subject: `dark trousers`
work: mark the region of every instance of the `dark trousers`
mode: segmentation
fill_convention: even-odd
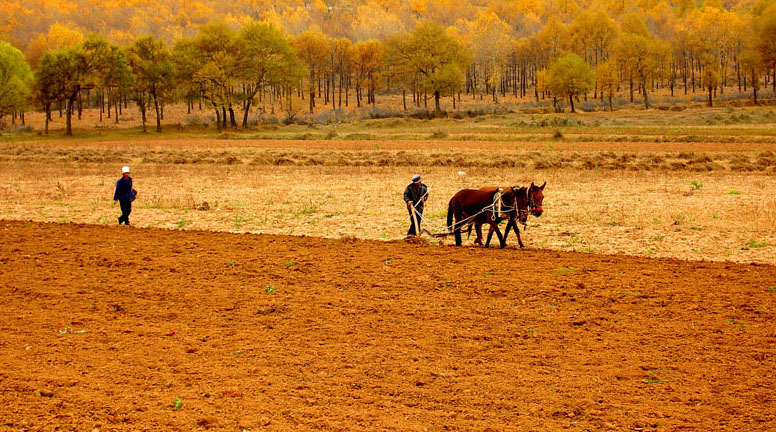
[[[118,220],[119,224],[125,223],[126,225],[130,225],[129,218],[131,211],[131,207],[132,203],[131,200],[119,200],[120,206],[122,213]]]
[[[420,215],[416,215],[417,223],[417,233],[415,228],[412,208],[408,206],[408,210],[410,219],[410,227],[406,235],[419,235],[420,231],[420,226],[422,221]],[[423,208],[418,208],[417,210],[422,216]]]

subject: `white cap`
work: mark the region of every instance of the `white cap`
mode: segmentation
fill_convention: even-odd
[[[419,182],[421,180],[421,176],[418,174],[416,174],[412,176],[411,181],[414,182]]]
[[[123,166],[122,169],[122,174],[125,173],[129,173],[130,171],[130,170],[129,166]]]

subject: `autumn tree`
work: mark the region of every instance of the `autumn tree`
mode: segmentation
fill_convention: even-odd
[[[576,17],[569,27],[569,42],[573,52],[580,56],[594,68],[608,59],[610,54],[611,48],[617,36],[618,31],[616,23],[604,10],[599,10],[594,14],[587,11],[584,11]],[[597,83],[596,88],[600,88]]]
[[[202,97],[210,103],[215,112],[217,128],[226,127],[228,110],[230,123],[233,127],[237,126],[232,103],[234,98],[233,92],[237,78],[237,70],[238,59],[235,47],[236,35],[233,29],[224,23],[211,23],[200,28],[200,32],[194,40],[195,56],[197,67],[192,77],[193,82],[199,86]]]
[[[127,57],[126,51],[113,46],[107,67],[98,83],[101,93],[101,98],[107,90],[108,94],[108,113],[110,117],[111,101],[113,101],[114,115],[115,123],[119,123],[119,106],[123,97],[135,82],[135,77],[129,66],[129,61]],[[100,120],[102,120],[102,108],[100,111]]]
[[[304,70],[290,44],[275,26],[267,23],[249,23],[243,27],[237,37],[236,43],[237,61],[237,76],[244,83],[243,102],[243,114],[242,125],[247,127],[248,119],[248,114],[256,94],[263,88],[268,86],[274,89],[280,86],[293,84],[303,76]]]
[[[43,106],[45,119],[44,131],[48,134],[51,117],[51,106],[54,101],[61,100],[65,95],[65,91],[68,80],[68,73],[65,68],[70,67],[72,57],[70,52],[66,50],[60,50],[52,52],[45,52],[39,62],[38,67],[35,72],[35,89],[34,96],[35,100]]]
[[[0,120],[6,114],[22,110],[27,104],[33,82],[33,76],[30,67],[26,62],[22,52],[7,42],[0,41]]]
[[[151,36],[141,36],[135,40],[128,50],[130,64],[135,75],[135,87],[139,96],[144,99],[147,93],[153,101],[156,117],[156,132],[162,132],[161,124],[160,101],[164,96],[174,88],[174,74],[170,51],[164,41]],[[145,115],[143,115],[143,131],[146,132]],[[142,106],[144,111],[144,102],[139,102]]]
[[[712,108],[713,104],[712,96],[715,88],[720,85],[721,80],[718,68],[718,61],[713,55],[707,54],[702,57],[702,65],[703,69],[702,78],[703,85],[708,89],[708,106]]]
[[[48,51],[54,51],[62,49],[71,49],[83,42],[85,38],[81,32],[62,23],[54,23],[49,28],[47,33],[40,33],[31,40],[26,50],[27,58],[30,64],[36,67],[44,53]]]
[[[611,60],[600,64],[596,68],[596,84],[602,95],[602,98],[606,96],[608,100],[610,111],[613,111],[613,98],[619,86],[619,72],[616,63]]]
[[[306,67],[309,74],[308,80],[309,100],[309,111],[311,115],[314,111],[315,105],[315,94],[317,87],[317,82],[321,77],[325,75],[331,48],[329,38],[319,31],[314,30],[310,30],[295,38],[292,43],[300,60]]]
[[[173,64],[175,86],[179,93],[179,97],[186,101],[187,107],[187,112],[190,113],[195,99],[200,101],[200,109],[202,108],[201,89],[199,83],[195,82],[194,77],[200,67],[198,51],[194,39],[188,38],[182,38],[175,41],[171,51],[171,61]]]
[[[494,102],[498,102],[496,89],[502,76],[502,71],[513,44],[510,34],[512,30],[510,26],[502,20],[493,12],[480,12],[476,20],[467,25],[466,39],[474,56],[474,64],[472,68],[475,75],[478,71],[485,85],[485,93],[492,94]]]
[[[776,5],[773,5],[763,12],[759,20],[757,32],[759,40],[758,47],[763,64],[771,71],[772,75],[771,83],[775,96],[776,94]]]
[[[66,135],[72,135],[72,115],[74,104],[81,91],[91,89],[100,85],[102,81],[106,79],[108,73],[122,67],[117,61],[119,49],[114,45],[108,43],[102,36],[90,35],[86,40],[71,49],[56,51],[52,58],[46,60],[46,68],[43,75],[39,75],[39,79],[46,81],[56,81],[57,93],[67,101],[66,108]]]
[[[344,88],[345,100],[345,105],[348,106],[348,93],[352,71],[353,45],[349,39],[345,38],[339,38],[331,41],[330,60],[330,70],[332,75],[331,80],[333,86],[337,76],[339,79],[338,86],[338,102],[336,106],[342,108],[343,90]],[[332,99],[334,99],[334,88],[332,88]],[[332,100],[332,107],[335,106],[334,100]]]
[[[763,67],[762,57],[760,51],[754,48],[748,47],[742,51],[739,57],[740,64],[744,75],[744,84],[746,87],[746,80],[749,79],[753,95],[753,102],[755,105],[758,103],[757,99]]]
[[[363,88],[366,87],[367,91],[367,104],[375,104],[375,93],[380,82],[380,71],[384,64],[384,49],[382,43],[377,40],[370,40],[358,42],[352,46],[350,62],[353,68],[354,76],[354,86],[356,93],[357,106],[361,106],[363,95]]]
[[[639,34],[624,32],[619,37],[614,49],[616,60],[627,76],[630,90],[630,101],[633,102],[634,82],[640,87],[644,100],[645,108],[649,108],[648,89],[649,80],[657,75],[661,69],[662,64],[670,58],[670,46],[666,43]]]
[[[394,73],[401,82],[408,87],[416,85],[419,90],[433,94],[435,102],[435,112],[437,116],[441,116],[440,98],[444,95],[452,95],[462,87],[464,78],[464,71],[471,62],[471,57],[460,42],[446,33],[444,29],[437,24],[427,23],[420,25],[409,35],[391,39],[388,44],[388,63],[394,69]]]
[[[648,38],[652,36],[644,21],[639,14],[635,12],[632,12],[624,16],[621,28],[622,33],[628,33]]]
[[[563,54],[568,43],[569,34],[567,29],[557,17],[554,16],[549,18],[544,26],[535,36],[547,63],[552,62]]]
[[[561,95],[568,96],[572,113],[575,113],[574,97],[588,91],[593,88],[595,81],[595,77],[590,67],[582,58],[575,54],[569,53],[555,61],[549,71],[547,87],[554,95]]]

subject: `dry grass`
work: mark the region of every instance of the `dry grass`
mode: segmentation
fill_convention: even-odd
[[[776,263],[776,186],[770,161],[766,170],[735,170],[734,165],[759,167],[761,158],[772,160],[772,155],[737,153],[700,153],[604,152],[584,153],[519,151],[513,160],[525,163],[494,163],[512,152],[494,155],[475,150],[427,151],[303,151],[298,149],[229,147],[229,140],[219,148],[203,149],[190,142],[193,149],[161,148],[143,144],[117,149],[94,144],[75,146],[65,143],[50,143],[22,151],[14,144],[3,146],[0,152],[0,218],[44,221],[114,224],[119,212],[110,201],[119,166],[131,162],[139,195],[131,219],[136,226],[381,239],[400,239],[409,225],[400,195],[412,172],[420,171],[432,188],[426,214],[434,231],[442,231],[448,198],[459,188],[496,184],[505,185],[547,181],[545,216],[531,219],[524,240],[529,246],[600,253],[624,253],[647,256]],[[694,170],[694,166],[710,166],[711,170]]]
[[[394,167],[433,166],[467,168],[517,168],[541,170],[554,169],[602,170],[619,171],[759,172],[769,174],[776,173],[776,153],[769,151],[760,152],[724,151],[706,152],[684,151],[638,151],[645,146],[629,145],[631,151],[600,151],[576,149],[570,151],[559,149],[552,143],[545,143],[541,152],[537,146],[534,150],[523,149],[518,144],[513,150],[505,146],[484,146],[480,143],[447,148],[431,141],[429,146],[416,143],[372,141],[368,143],[371,149],[365,149],[363,145],[347,150],[354,143],[340,141],[312,143],[309,147],[298,146],[298,142],[272,142],[282,148],[241,146],[233,147],[231,142],[216,141],[205,144],[196,141],[196,147],[189,146],[194,140],[174,140],[142,145],[127,143],[92,143],[86,146],[81,145],[51,146],[45,143],[10,144],[0,148],[0,161],[40,163],[122,163],[128,161],[135,163],[184,165],[191,164],[208,168],[217,165],[287,166]],[[257,144],[268,144],[260,140]]]
[[[329,118],[327,124],[288,125],[273,124],[215,133],[213,128],[191,124],[179,107],[169,107],[167,123],[181,122],[181,127],[169,126],[164,134],[143,134],[135,129],[93,127],[79,130],[75,138],[62,138],[59,131],[46,138],[33,133],[6,133],[0,146],[0,218],[113,224],[119,212],[110,203],[119,166],[131,163],[139,195],[132,218],[136,225],[151,227],[240,231],[379,239],[401,239],[408,223],[400,195],[412,172],[422,172],[433,187],[427,214],[434,231],[443,230],[447,201],[458,188],[548,181],[545,217],[532,220],[525,238],[528,245],[557,249],[699,259],[776,262],[776,115],[771,107],[731,107],[672,110],[625,110],[614,113],[546,114],[536,108],[516,114],[498,114],[465,119],[386,118],[350,122]],[[94,121],[95,111],[87,111],[81,125]]]
[[[104,119],[100,123],[96,110],[85,110],[83,119],[74,123],[76,140],[104,140],[107,135],[114,139],[147,141],[175,137],[217,138],[232,140],[286,140],[303,141],[354,140],[368,142],[376,140],[401,140],[447,142],[488,142],[533,145],[554,141],[560,148],[572,149],[576,146],[620,147],[634,143],[651,146],[654,150],[685,148],[688,142],[703,147],[696,150],[711,150],[721,144],[742,145],[745,150],[756,150],[763,145],[772,144],[776,136],[776,114],[772,107],[697,107],[680,111],[642,110],[633,106],[614,112],[587,112],[558,114],[521,106],[505,104],[492,110],[476,108],[475,112],[483,114],[472,118],[460,115],[470,109],[462,105],[461,111],[448,118],[431,120],[411,117],[411,112],[391,111],[392,118],[369,119],[371,108],[363,108],[358,115],[337,116],[324,109],[312,116],[299,119],[301,124],[281,125],[277,118],[245,128],[229,129],[219,133],[207,119],[208,111],[186,114],[185,107],[177,105],[169,107],[162,134],[140,132],[139,123],[132,113],[132,106],[127,112],[127,118],[117,125]],[[26,141],[44,139],[41,134],[43,117],[41,113],[30,113],[27,118],[33,132],[12,132],[0,130],[4,141]],[[53,137],[62,137],[62,120],[55,116],[51,128]]]

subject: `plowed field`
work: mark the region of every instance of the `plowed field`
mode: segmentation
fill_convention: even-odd
[[[352,430],[696,430],[763,431],[776,429],[776,267],[768,265],[698,262],[538,250],[492,250],[411,243],[16,222],[0,223],[0,429],[17,430]]]

